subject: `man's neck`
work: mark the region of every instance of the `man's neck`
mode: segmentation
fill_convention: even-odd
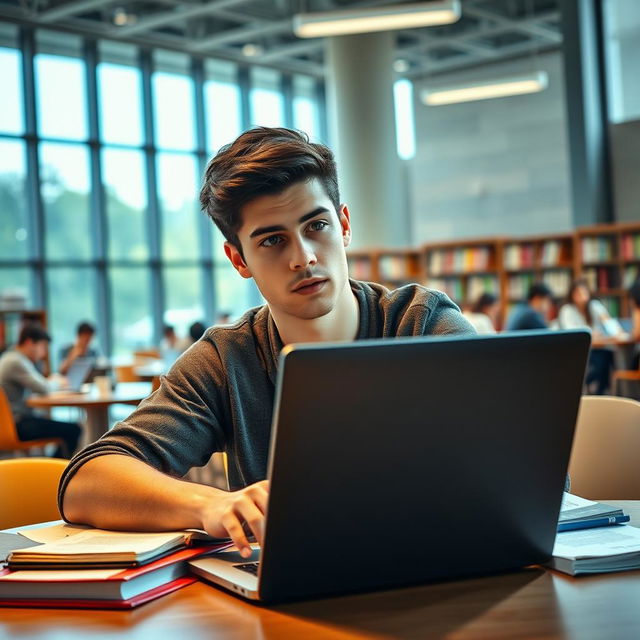
[[[344,288],[336,304],[331,312],[321,317],[308,320],[290,317],[282,317],[272,312],[273,317],[283,344],[310,342],[337,341],[350,341],[356,338],[359,329],[360,313],[358,303],[347,279]]]

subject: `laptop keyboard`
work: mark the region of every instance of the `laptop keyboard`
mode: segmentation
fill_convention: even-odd
[[[233,565],[233,567],[251,574],[257,577],[258,573],[259,563],[255,562],[256,563],[247,563],[243,564]]]

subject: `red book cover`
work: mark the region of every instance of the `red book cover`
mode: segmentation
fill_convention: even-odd
[[[0,571],[0,606],[49,606],[108,608],[130,608],[187,584],[182,582],[189,571],[187,561],[202,555],[222,550],[232,545],[228,542],[191,547],[179,550],[143,566],[125,569],[85,569],[81,568],[68,570],[47,569],[43,570],[13,570],[7,569]]]
[[[0,606],[6,607],[31,608],[49,608],[112,609],[131,609],[162,596],[194,583],[198,580],[193,576],[185,576],[144,592],[125,600],[74,599],[55,598],[45,599],[30,599],[26,598],[14,599],[0,599]]]

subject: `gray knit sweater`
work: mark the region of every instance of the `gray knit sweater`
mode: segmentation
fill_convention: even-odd
[[[160,388],[141,404],[133,414],[96,442],[88,446],[74,457],[64,474],[60,484],[59,504],[70,479],[82,464],[95,457],[107,454],[131,455],[173,476],[182,477],[191,467],[204,465],[215,451],[228,452],[231,488],[239,488],[264,479],[266,475],[278,357],[283,345],[267,305],[249,310],[235,325],[210,328],[201,339],[182,355],[163,379]],[[438,334],[473,334],[474,329],[445,294],[416,285],[408,285],[393,291],[376,284],[350,281],[359,306],[360,326],[357,339]]]

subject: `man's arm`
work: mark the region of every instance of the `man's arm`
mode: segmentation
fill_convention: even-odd
[[[7,375],[11,380],[19,385],[36,393],[45,394],[49,393],[49,386],[45,377],[37,370],[35,366],[31,364],[27,365],[24,361],[14,362],[13,370]]]
[[[252,553],[242,524],[247,523],[259,543],[263,542],[264,520],[268,499],[268,483],[264,480],[238,491],[230,492],[173,478],[132,457],[115,454],[108,454],[87,460],[70,479],[63,496],[63,516],[70,522],[87,524],[104,529],[153,531],[201,528],[217,538],[230,537],[245,558]]]
[[[75,360],[83,354],[82,349],[78,345],[74,343],[68,350],[68,352],[59,366],[59,373],[62,375],[66,375],[71,366]]]

